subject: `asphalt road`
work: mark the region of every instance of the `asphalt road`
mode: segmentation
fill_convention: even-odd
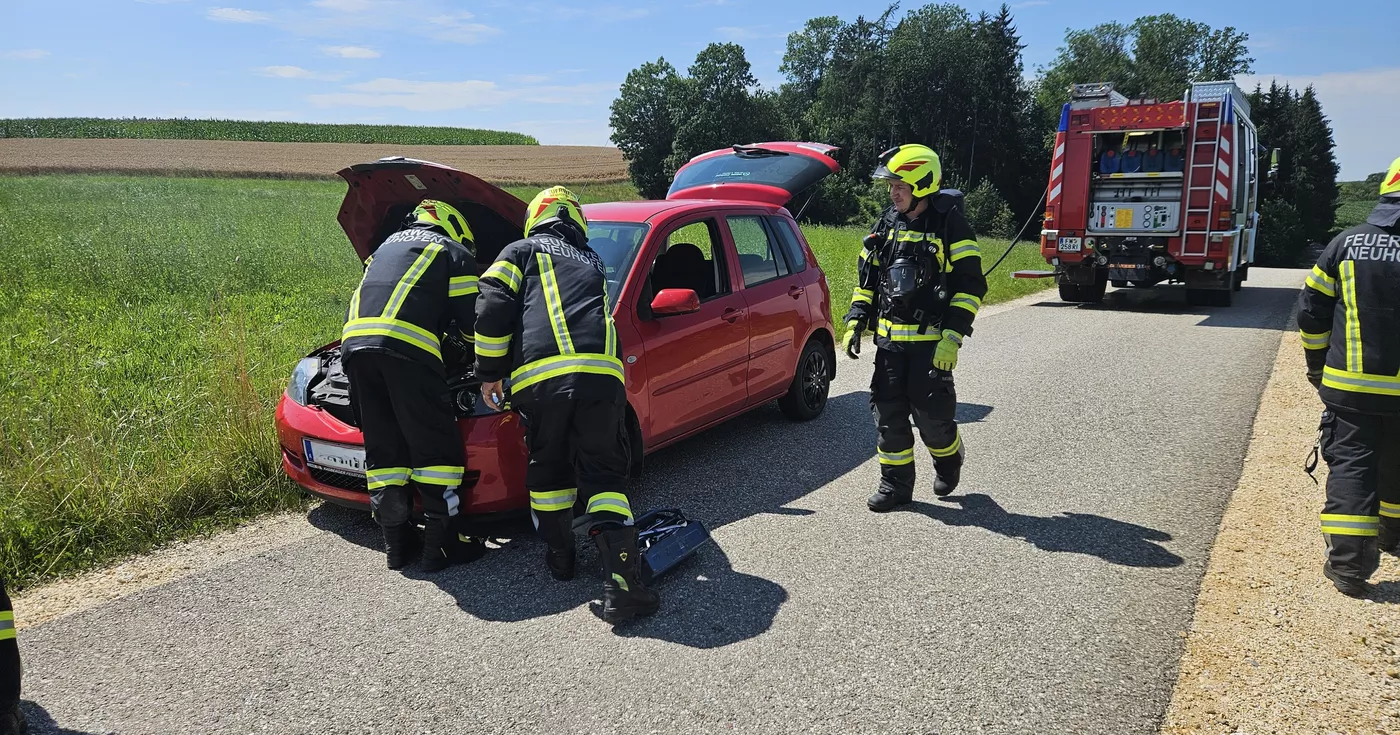
[[[829,407],[820,420],[798,426],[768,407],[651,458],[639,506],[677,506],[712,526],[715,543],[661,584],[663,611],[651,620],[612,630],[590,613],[597,577],[554,584],[542,570],[542,545],[523,535],[474,565],[430,579],[386,571],[368,519],[332,508],[315,509],[316,536],[24,631],[26,705],[38,732],[121,733],[1153,733],[1167,705],[1194,600],[1223,509],[1239,475],[1254,414],[1303,271],[1257,271],[1231,309],[1187,307],[1180,289],[1116,292],[1103,307],[1064,306],[1052,297],[984,313],[956,371],[969,458],[962,488],[948,500],[933,500],[928,456],[919,456],[920,499],[906,511],[877,516],[864,508],[878,475],[866,394],[873,356],[842,362]]]

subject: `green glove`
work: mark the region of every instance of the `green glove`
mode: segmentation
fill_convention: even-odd
[[[938,343],[934,354],[933,363],[934,368],[941,371],[950,372],[954,370],[957,364],[958,354],[962,340],[962,336],[952,330],[943,330],[942,338]]]
[[[865,326],[860,320],[854,319],[847,322],[848,330],[843,339],[843,348],[850,359],[858,359],[861,347],[861,335]]]

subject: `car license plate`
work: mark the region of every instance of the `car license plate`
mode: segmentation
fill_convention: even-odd
[[[343,474],[358,476],[365,476],[365,453],[363,448],[328,443],[310,439],[303,439],[303,447],[307,463],[325,469]]]
[[[1082,238],[1078,237],[1060,237],[1058,244],[1058,252],[1081,252],[1082,248]]]

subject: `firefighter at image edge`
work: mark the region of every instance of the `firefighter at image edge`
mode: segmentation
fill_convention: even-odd
[[[1322,429],[1322,455],[1330,467],[1321,522],[1328,553],[1322,572],[1344,594],[1360,598],[1371,591],[1366,580],[1378,569],[1380,552],[1400,555],[1400,246],[1400,161],[1397,157],[1380,183],[1380,200],[1364,224],[1344,230],[1331,241],[1312,270],[1301,293],[1298,319],[1310,380],[1317,388],[1326,409]]]
[[[545,563],[554,580],[571,580],[575,572],[574,507],[580,499],[590,520],[588,532],[598,549],[605,574],[602,618],[611,624],[657,611],[658,594],[645,588],[633,512],[624,490],[631,462],[625,422],[626,399],[623,370],[602,258],[587,245],[587,222],[576,196],[558,185],[540,192],[528,206],[523,239],[507,246],[481,277],[475,337],[476,369],[486,404],[499,411],[504,407],[505,378],[510,377],[511,407],[519,413],[526,428],[529,457],[525,479],[533,522],[546,547]]]
[[[423,200],[406,218],[400,230],[390,236],[368,257],[363,279],[352,298],[342,336],[342,352],[355,412],[364,435],[367,479],[373,516],[383,529],[389,569],[402,569],[422,547],[421,568],[429,573],[482,557],[485,541],[462,534],[463,482],[465,455],[447,385],[443,357],[443,336],[455,329],[469,343],[474,326],[478,282],[473,235],[464,216],[455,208],[437,200]],[[420,494],[426,531],[421,538],[411,517],[415,489]]]
[[[23,711],[19,708],[21,692],[21,661],[17,643],[13,608],[7,592],[4,579],[0,577],[0,735],[20,735],[28,730]]]
[[[876,354],[870,401],[878,432],[877,452],[881,471],[880,488],[867,499],[871,511],[885,512],[912,501],[915,480],[913,420],[936,468],[934,495],[948,496],[958,485],[966,452],[955,419],[957,403],[953,375],[962,342],[969,336],[987,288],[975,235],[964,214],[962,192],[941,189],[941,164],[936,153],[924,145],[906,144],[883,152],[873,177],[889,182],[891,204],[865,238],[858,264],[858,283],[853,294],[843,346],[850,358],[858,358],[862,330],[873,329]]]

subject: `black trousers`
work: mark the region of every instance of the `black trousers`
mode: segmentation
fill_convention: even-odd
[[[461,487],[465,470],[465,451],[444,377],[426,364],[384,353],[357,350],[344,360],[351,396],[365,441],[367,477],[374,517],[381,526],[397,526],[411,520],[413,491],[420,492],[424,515],[431,521],[457,516],[467,490]]]
[[[572,524],[575,504],[580,498],[585,502],[584,511],[599,521],[631,522],[633,515],[625,490],[631,459],[625,424],[625,405],[607,401],[560,400],[517,405],[526,425],[529,454],[526,481],[535,527],[544,541],[554,549],[570,548],[573,542]]]
[[[0,716],[18,705],[21,693],[21,662],[16,637],[16,633],[12,603],[5,588],[4,580],[0,578]]]
[[[1329,466],[1326,499],[1321,516],[1322,529],[1328,546],[1329,560],[1334,570],[1343,575],[1364,579],[1375,572],[1379,564],[1377,536],[1383,524],[1391,534],[1400,532],[1400,415],[1375,415],[1332,409],[1334,416],[1330,426],[1324,427],[1323,456]]]
[[[911,419],[939,471],[961,467],[964,453],[955,417],[957,402],[952,373],[933,370],[931,348],[900,351],[878,349],[875,358],[875,369],[871,387],[871,408],[878,431],[877,451],[881,468],[881,491],[904,494],[912,493],[915,477],[914,452],[915,440]]]

